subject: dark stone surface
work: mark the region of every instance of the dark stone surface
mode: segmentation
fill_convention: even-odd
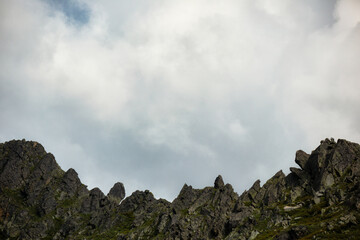
[[[349,239],[356,235],[360,218],[360,148],[358,144],[343,140],[326,139],[309,155],[302,151],[297,151],[295,161],[301,168],[290,168],[290,174],[286,175],[280,170],[261,187],[259,179],[239,197],[230,184],[225,185],[220,174],[216,179],[213,187],[197,189],[185,184],[177,197],[171,203],[162,199],[155,199],[150,191],[136,191],[125,199],[125,189],[122,183],[116,183],[106,197],[98,187],[90,191],[81,182],[75,170],[62,171],[52,154],[46,152],[39,143],[28,141],[11,141],[0,144],[0,239],[7,239],[121,239],[254,239],[258,236],[269,236],[273,239],[299,239],[305,236],[324,239],[328,236],[340,236]],[[311,227],[299,223],[311,222]]]
[[[308,160],[308,159],[310,155],[301,150],[299,150],[296,152],[295,161],[301,168],[302,169],[304,169]]]
[[[214,188],[219,189],[217,188],[222,188],[224,186],[224,182],[222,177],[220,174],[215,180],[214,184]]]
[[[123,183],[119,182],[118,182],[114,184],[114,185],[110,190],[107,196],[110,198],[108,199],[113,199],[114,201],[118,203],[125,198],[125,189]]]

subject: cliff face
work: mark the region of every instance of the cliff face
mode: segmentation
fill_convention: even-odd
[[[26,141],[12,141],[0,144],[0,239],[221,239],[357,239],[360,234],[360,145],[343,140],[337,141],[326,139],[310,155],[300,150],[296,154],[295,161],[301,168],[291,168],[291,173],[285,176],[282,171],[278,172],[261,187],[260,181],[256,181],[251,188],[239,196],[233,190],[231,184],[224,184],[222,177],[218,175],[213,186],[202,189],[195,189],[185,184],[176,199],[171,203],[162,199],[155,199],[150,191],[137,191],[119,203],[125,196],[125,190],[122,183],[116,183],[106,197],[97,187],[89,191],[81,182],[75,170],[71,169],[65,172],[58,166],[52,154],[46,152],[39,143]]]

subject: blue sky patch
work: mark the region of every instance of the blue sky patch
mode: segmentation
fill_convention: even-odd
[[[64,14],[68,19],[70,23],[75,24],[83,25],[87,23],[88,23],[90,16],[90,10],[85,4],[75,0],[45,0],[46,3],[56,10],[59,11],[63,12]]]

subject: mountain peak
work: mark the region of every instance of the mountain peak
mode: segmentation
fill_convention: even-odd
[[[224,186],[224,182],[222,177],[223,176],[219,175],[218,176],[215,180],[214,184],[214,188],[218,189]]]
[[[114,185],[110,190],[107,196],[111,199],[118,203],[125,198],[125,188],[123,184],[124,183],[118,182],[114,184]]]
[[[301,238],[324,239],[355,239],[359,235],[360,207],[360,145],[341,139],[336,142],[332,139],[324,139],[310,155],[300,150],[295,153],[295,161],[301,168],[291,167],[288,176],[280,170],[261,187],[260,180],[256,181],[251,188],[239,196],[234,191],[230,184],[225,185],[221,175],[216,178],[214,186],[196,190],[185,183],[176,199],[171,203],[162,199],[155,199],[150,191],[136,191],[126,198],[124,185],[120,182],[116,183],[106,196],[100,189],[96,188],[89,191],[81,182],[75,170],[71,168],[65,172],[58,166],[53,155],[46,152],[40,143],[25,140],[0,143],[0,239],[7,239],[171,239],[297,239]]]

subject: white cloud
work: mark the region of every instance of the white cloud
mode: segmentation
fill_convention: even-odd
[[[358,93],[360,72],[359,59],[360,53],[359,2],[355,0],[340,0],[333,6],[330,2],[312,1],[295,2],[286,0],[229,1],[154,1],[150,3],[138,0],[138,4],[113,1],[91,1],[87,3],[91,13],[88,23],[82,26],[73,25],[60,10],[53,9],[43,1],[19,1],[2,1],[1,9],[0,106],[6,116],[1,119],[0,135],[11,137],[40,137],[45,145],[55,146],[55,138],[69,145],[67,158],[73,155],[81,159],[74,167],[86,160],[105,174],[125,179],[132,190],[137,187],[153,189],[163,196],[172,197],[185,180],[196,185],[208,184],[220,171],[239,189],[250,186],[256,178],[271,176],[277,169],[290,166],[295,148],[314,148],[320,139],[333,136],[359,141],[360,98]],[[105,154],[109,160],[98,159],[110,143],[115,145]],[[31,119],[32,127],[19,127],[25,117]],[[153,177],[155,171],[161,178],[175,178],[167,184]],[[92,171],[84,179],[96,179]],[[112,183],[99,183],[107,189]],[[117,173],[110,165],[119,166]]]

